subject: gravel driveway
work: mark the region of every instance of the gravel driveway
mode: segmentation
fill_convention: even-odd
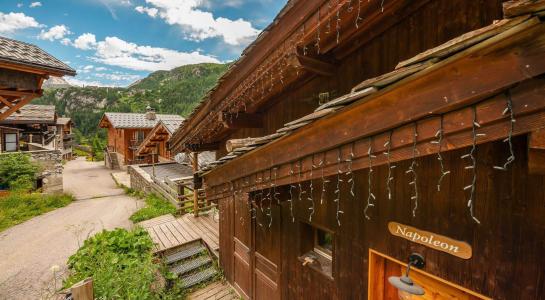
[[[133,225],[127,218],[143,204],[130,197],[123,195],[123,191],[116,187],[109,170],[105,169],[102,163],[93,163],[82,160],[76,160],[66,163],[64,174],[64,183],[65,191],[73,193],[78,200],[68,206],[34,218],[0,233],[0,299],[49,299],[55,283],[55,277],[61,277],[66,270],[66,262],[69,256],[73,254],[87,237],[103,229],[111,229],[119,227],[128,228]],[[60,267],[60,271],[54,275],[50,268],[56,265]],[[61,285],[61,280],[57,282],[57,287]]]

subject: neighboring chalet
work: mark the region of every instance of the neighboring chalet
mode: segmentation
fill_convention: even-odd
[[[24,151],[43,166],[43,173],[39,175],[37,186],[43,188],[43,192],[58,192],[63,190],[62,173],[62,162],[64,151],[60,150],[60,146],[57,142],[57,117],[53,106],[35,105],[29,105],[30,101],[41,96],[43,92],[42,87],[43,82],[51,76],[61,77],[65,75],[75,76],[76,72],[67,65],[36,46],[26,43],[6,38],[0,36],[0,152],[13,152]]]
[[[173,158],[168,148],[168,141],[171,137],[173,133],[183,122],[183,118],[171,119],[160,120],[156,125],[149,133],[141,144],[140,144],[135,153],[136,157],[143,157],[146,163],[166,162],[173,161]]]
[[[152,108],[148,107],[146,113],[126,113],[106,112],[99,123],[99,127],[107,129],[108,141],[105,158],[105,162],[108,167],[116,169],[128,165],[145,163],[151,158],[147,153],[140,155],[137,152],[140,146],[160,121],[171,122],[183,122],[183,117],[176,115],[170,115],[156,114]]]
[[[70,160],[73,158],[72,147],[73,145],[74,135],[72,130],[74,125],[71,118],[63,117],[59,117],[56,124],[57,138],[56,142],[57,144],[57,149],[61,150],[65,159]]]
[[[247,299],[542,299],[545,291],[545,121],[545,1],[458,0],[324,1],[292,1],[249,47],[169,141],[171,153],[217,151],[217,160],[198,172],[208,201],[219,204],[220,265],[227,280]]]

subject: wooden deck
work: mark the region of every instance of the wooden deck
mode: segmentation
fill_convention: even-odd
[[[165,250],[196,241],[201,240],[217,255],[219,250],[219,225],[217,215],[215,219],[211,216],[207,215],[202,215],[196,218],[191,214],[186,214],[181,217],[177,218],[169,214],[145,221],[138,224],[148,231],[156,246],[155,252],[161,252]]]
[[[192,293],[188,295],[188,300],[206,300],[215,299],[213,300],[219,299],[223,300],[240,299],[236,292],[232,288],[228,283],[224,282],[218,281],[207,286]]]

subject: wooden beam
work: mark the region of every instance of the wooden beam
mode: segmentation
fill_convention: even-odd
[[[25,105],[29,103],[35,98],[36,98],[35,94],[34,96],[26,96],[17,102],[18,103],[14,105],[4,112],[0,113],[0,121],[4,120],[12,114],[18,110]]]
[[[509,18],[521,15],[533,13],[545,10],[545,0],[516,0],[512,1],[508,1],[503,3],[503,11],[505,17]]]
[[[39,97],[43,95],[43,90],[38,90],[34,92],[21,91],[7,90],[0,90],[0,95],[4,96],[21,97],[29,96],[34,97]]]
[[[204,144],[186,144],[186,148],[193,152],[213,151],[219,150],[220,144],[218,143],[208,143]]]
[[[491,96],[516,83],[545,73],[545,25],[536,20],[532,19],[440,62],[422,71],[410,76],[367,97],[363,101],[357,102],[325,118],[315,121],[311,126],[307,126],[257,150],[236,159],[237,163],[228,163],[214,169],[207,175],[208,183],[213,186],[223,182],[246,176],[260,170],[264,170],[301,159],[319,151],[323,151],[392,129],[425,117],[458,109],[472,104]]]
[[[529,134],[528,156],[528,170],[530,174],[537,175],[545,175],[545,128],[533,131]]]
[[[263,128],[263,119],[261,114],[254,114],[241,112],[235,113],[223,112],[218,115],[219,122],[223,123],[225,128],[233,129],[248,128]]]
[[[545,127],[545,93],[542,89],[545,84],[545,80],[529,82],[521,87],[512,90],[512,97],[517,122],[514,131],[514,136],[522,135]],[[508,134],[510,123],[508,116],[503,114],[507,99],[503,93],[484,101],[476,106],[478,122],[480,126],[476,132],[483,135],[477,138],[477,145],[504,139]],[[444,140],[443,151],[449,151],[471,146],[472,142],[472,132],[473,106],[458,110],[443,115],[444,131]],[[251,191],[253,186],[263,186],[263,180],[267,183],[268,170],[262,171],[256,170],[252,175],[236,179],[231,178],[226,182],[216,181],[217,178],[211,177],[212,173],[205,174],[207,193],[211,200],[222,198],[222,194],[230,192],[229,183],[245,185],[243,191]],[[412,147],[414,139],[414,124],[410,124],[392,131],[390,162],[394,163],[412,158]],[[309,171],[315,163],[310,155],[297,161],[296,164],[301,164],[301,173],[294,177],[291,173],[291,164],[285,164],[276,168],[275,184],[279,186],[315,179],[319,179],[322,175],[322,170],[313,172]],[[435,134],[441,123],[441,117],[428,117],[417,122],[418,133],[417,146],[418,157],[436,154],[438,149],[437,145],[430,142],[436,140]],[[353,145],[346,145],[341,148],[341,157],[348,157],[353,149],[354,156],[351,167],[352,171],[369,168],[368,153],[369,139],[365,138],[354,142]],[[390,137],[390,132],[386,132],[373,137],[372,148],[376,156],[373,160],[373,166],[379,166],[388,163],[387,157],[381,154],[386,151],[386,143]],[[339,153],[337,149],[330,149],[319,155],[327,163],[323,168],[323,173],[325,177],[336,174],[340,168],[336,161]],[[243,164],[231,164],[240,171]],[[347,171],[347,163],[340,166],[342,171]],[[265,179],[256,181],[256,177]]]
[[[0,102],[2,102],[5,106],[10,107],[14,106],[15,104],[9,101],[5,98],[1,96],[0,97]]]
[[[308,71],[319,75],[331,77],[335,74],[336,69],[335,65],[320,59],[310,57],[299,54],[297,54],[296,57],[298,64],[303,68]]]
[[[198,190],[196,186],[197,185],[193,185],[195,186],[193,196],[193,208],[195,217],[198,217],[199,213],[198,198]],[[193,152],[192,154],[193,158],[192,163],[193,172],[194,174],[199,171],[198,153],[199,152]]]

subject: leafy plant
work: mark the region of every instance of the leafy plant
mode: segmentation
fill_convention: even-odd
[[[36,178],[36,175],[39,170],[40,169],[38,165],[32,162],[29,155],[21,153],[15,153],[11,154],[6,154],[0,155],[0,187],[10,187],[18,185],[27,180],[32,181]]]
[[[88,277],[92,277],[94,281],[94,291],[96,299],[180,299],[183,295],[183,290],[168,290],[156,282],[162,276],[161,272],[166,268],[154,261],[152,253],[153,243],[145,230],[140,227],[130,231],[123,229],[116,229],[112,231],[105,230],[86,240],[81,248],[69,258],[68,263],[71,273],[65,282],[65,286],[68,287]]]
[[[57,208],[63,207],[74,201],[73,195],[63,194],[46,195],[38,193],[33,193],[31,194],[19,191],[15,191],[4,198],[0,199],[0,232],[10,227],[23,222],[35,216],[48,212]]]
[[[132,215],[131,214],[130,220],[136,223],[151,219],[160,216],[167,214],[176,214],[176,208],[173,204],[162,198],[154,194],[151,194],[146,197],[146,207],[139,210]]]

